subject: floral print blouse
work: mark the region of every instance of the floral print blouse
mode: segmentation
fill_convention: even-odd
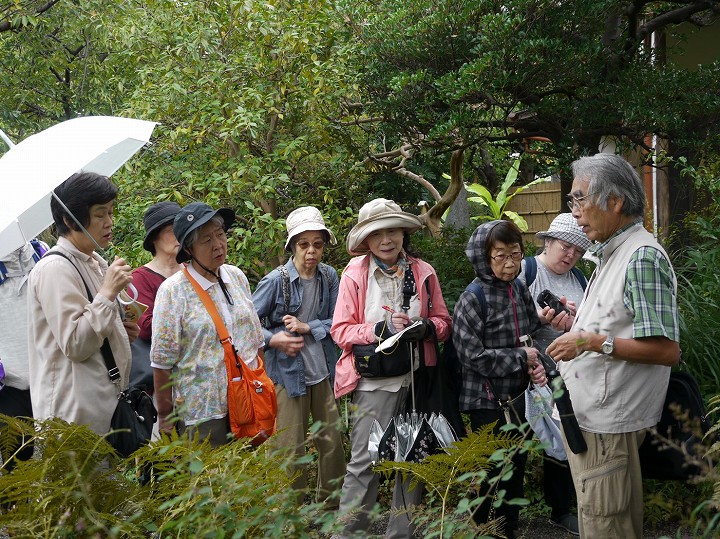
[[[152,327],[151,367],[172,370],[173,396],[177,403],[180,398],[184,403],[180,410],[181,418],[187,426],[211,419],[220,419],[227,415],[227,373],[224,361],[224,351],[213,322],[204,305],[183,272],[177,272],[160,286],[155,302]],[[228,304],[219,285],[204,278],[189,265],[189,272],[209,294],[225,323],[240,357],[253,369],[257,366],[256,358],[258,350],[265,344],[259,319],[254,308],[249,284],[245,275],[239,268],[224,264],[220,269],[220,274],[233,300],[233,305]]]

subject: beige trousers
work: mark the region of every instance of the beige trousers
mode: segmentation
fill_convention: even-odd
[[[567,453],[577,497],[580,536],[589,539],[641,539],[643,527],[643,494],[641,470],[638,450],[646,434],[645,430],[636,432],[617,434],[600,434],[583,431],[583,435],[588,447],[586,452],[576,455],[566,446]]]
[[[315,423],[320,422],[322,427],[312,432],[312,440],[318,455],[318,467],[317,500],[326,502],[329,509],[335,509],[338,505],[340,491],[345,473],[345,457],[338,409],[329,378],[306,388],[306,395],[290,398],[284,386],[275,385],[278,403],[278,413],[276,425],[276,433],[267,441],[272,449],[286,448],[297,459],[305,456],[310,417]],[[306,491],[308,481],[308,464],[293,464],[290,473],[297,474],[292,487],[299,491]]]

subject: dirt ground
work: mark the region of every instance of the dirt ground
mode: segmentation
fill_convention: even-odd
[[[534,517],[529,519],[521,517],[520,521],[521,527],[516,539],[572,539],[576,537],[555,526],[551,525],[546,517]],[[686,530],[682,530],[679,523],[668,523],[657,529],[652,529],[650,526],[646,525],[643,535],[643,539],[692,539],[693,535]],[[377,537],[381,539],[388,519],[382,519],[376,523],[372,531],[378,535],[371,535],[368,539]],[[417,534],[416,538],[421,539],[423,535]]]
[[[539,517],[528,520],[520,518],[521,528],[517,538],[528,539],[568,539],[576,537],[550,524],[547,518],[543,517]],[[658,539],[662,538],[685,539],[689,539],[693,537],[690,533],[681,531],[680,535],[677,534],[680,527],[679,523],[671,523],[665,525],[660,529],[651,529],[646,525],[643,535],[643,539]]]

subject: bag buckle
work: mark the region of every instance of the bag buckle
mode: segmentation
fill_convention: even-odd
[[[120,381],[120,373],[119,368],[116,366],[108,370],[108,374],[111,380],[114,384],[118,385]]]

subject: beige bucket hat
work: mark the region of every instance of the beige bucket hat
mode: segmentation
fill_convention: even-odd
[[[378,230],[390,228],[400,228],[412,233],[421,228],[422,224],[418,217],[411,213],[403,212],[398,204],[391,200],[379,198],[364,204],[359,211],[358,222],[349,233],[346,240],[346,246],[349,254],[355,256],[368,253],[368,249],[364,242],[368,235]]]
[[[331,245],[336,245],[337,241],[332,231],[327,228],[324,220],[320,212],[317,208],[310,206],[306,206],[295,209],[291,212],[286,219],[286,225],[288,236],[285,245],[285,249],[288,250],[293,237],[307,231],[326,231],[329,235]]]

